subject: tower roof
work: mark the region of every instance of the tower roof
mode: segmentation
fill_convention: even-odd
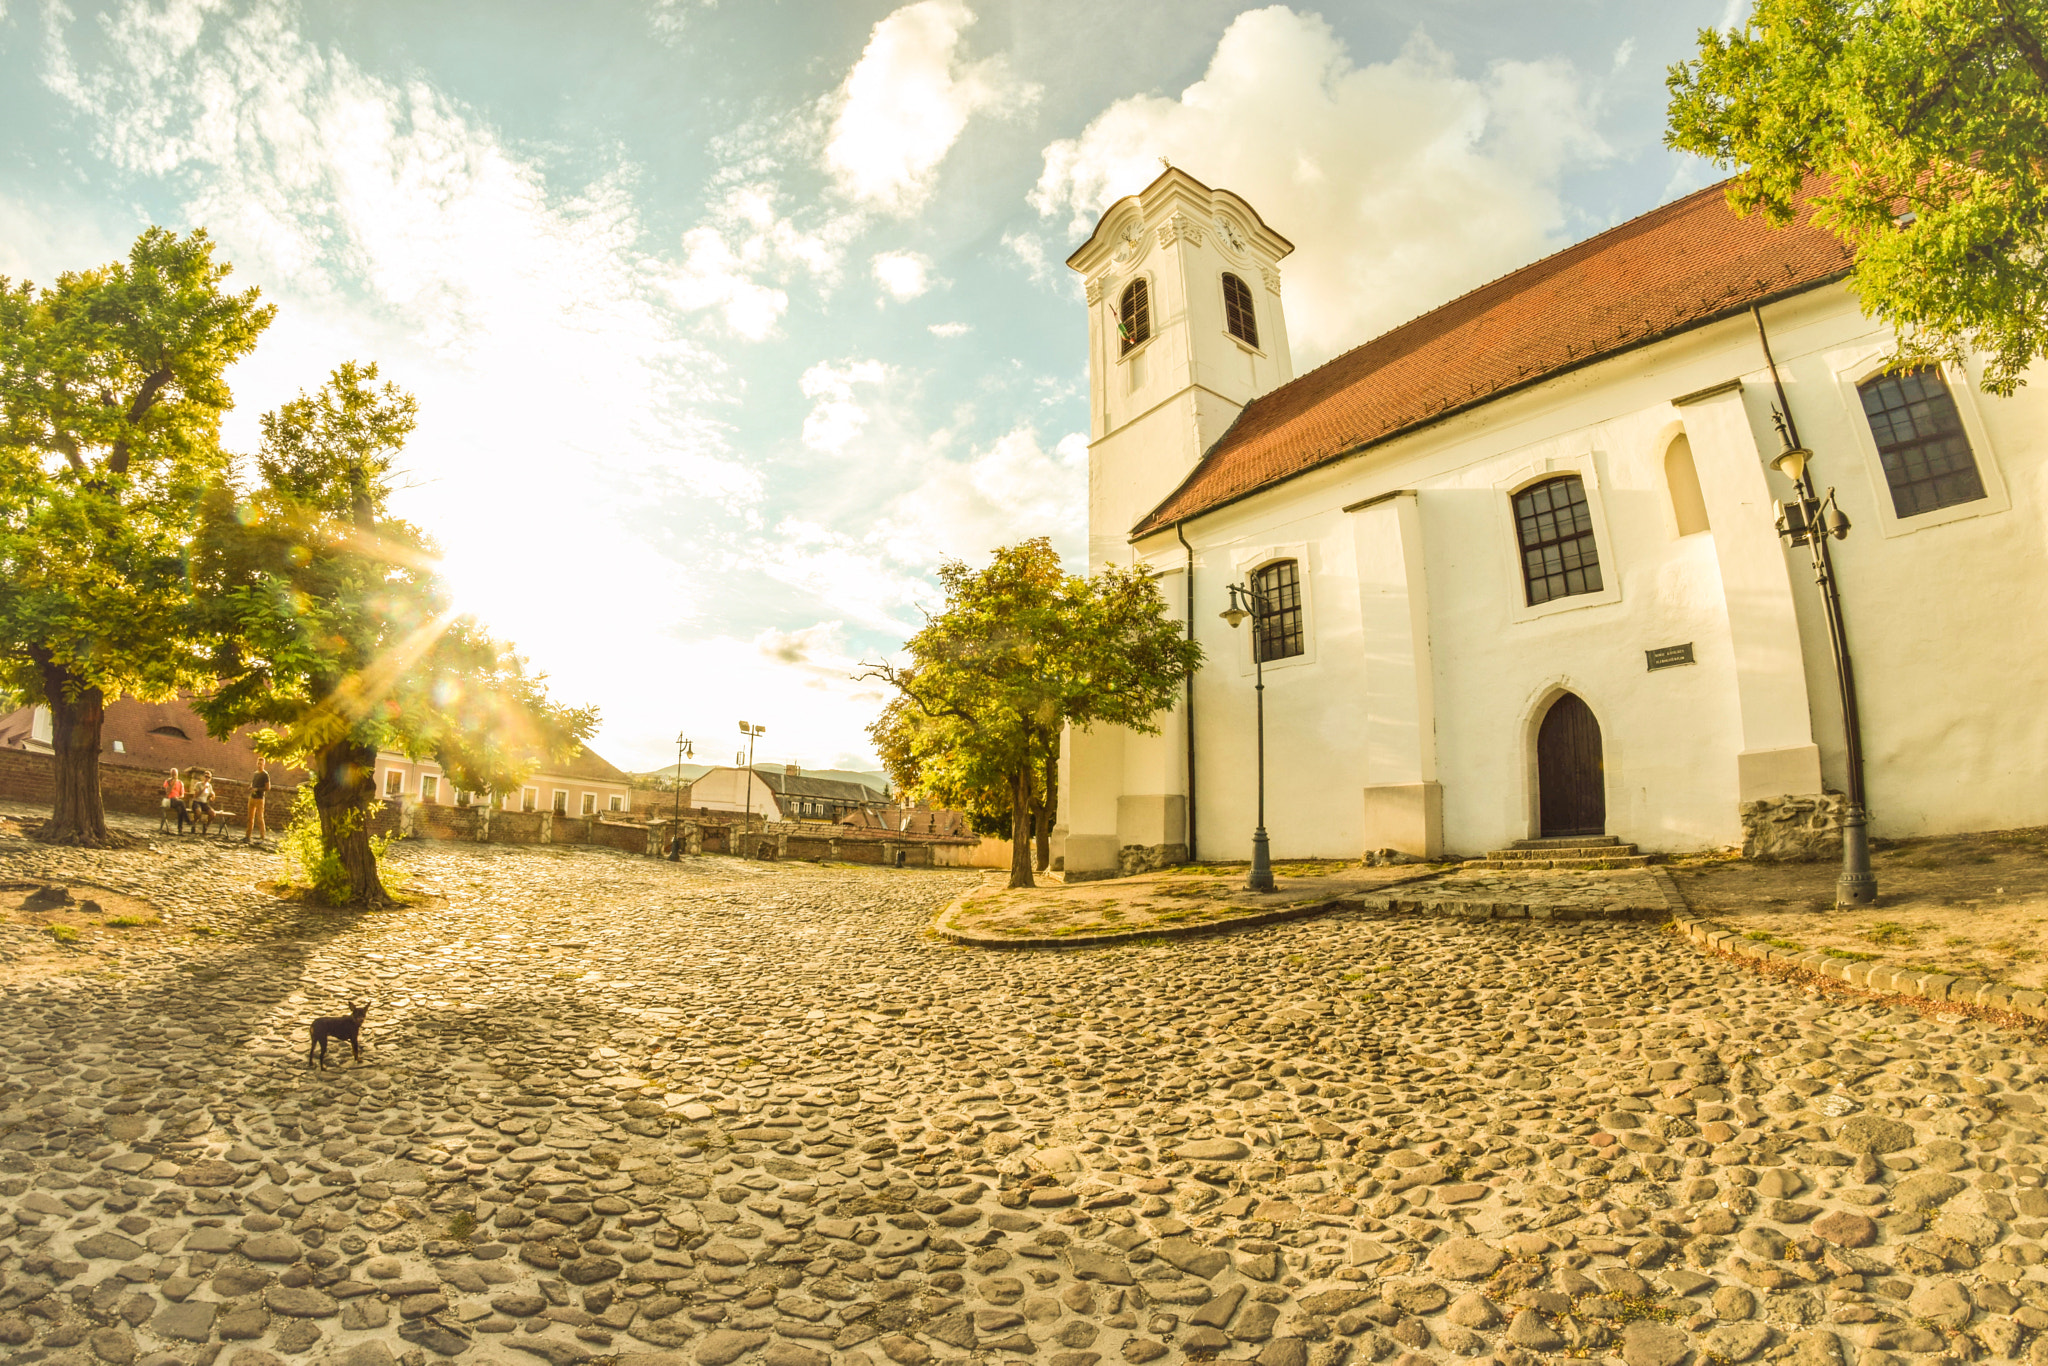
[[[1135,540],[1495,398],[1631,349],[1840,278],[1849,270],[1851,254],[1833,235],[1813,225],[1811,200],[1804,200],[1792,225],[1774,230],[1758,216],[1738,218],[1719,184],[1675,201],[1482,286],[1334,359],[1249,403],[1178,488],[1132,529]]]
[[[1125,196],[1104,209],[1089,237],[1069,255],[1065,263],[1075,271],[1090,272],[1115,250],[1117,243],[1111,238],[1110,223],[1121,220],[1125,205],[1137,205],[1148,219],[1172,199],[1193,200],[1210,205],[1225,200],[1248,219],[1247,227],[1256,235],[1264,237],[1275,261],[1294,251],[1293,244],[1268,226],[1250,203],[1232,191],[1210,187],[1181,169],[1170,166],[1136,195]]]

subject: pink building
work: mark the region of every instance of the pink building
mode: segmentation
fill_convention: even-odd
[[[530,774],[517,790],[496,794],[495,804],[499,809],[532,811],[547,810],[569,815],[624,813],[629,809],[630,777],[587,747],[567,763],[548,763]],[[407,798],[426,804],[468,805],[486,800],[482,795],[459,791],[433,759],[413,760],[398,752],[380,752],[377,762],[378,794],[388,799]]]

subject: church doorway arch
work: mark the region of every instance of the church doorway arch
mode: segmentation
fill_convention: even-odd
[[[1588,705],[1574,693],[1564,690],[1551,703],[1538,729],[1536,751],[1540,836],[1546,838],[1604,835],[1606,822],[1603,749],[1599,725]]]

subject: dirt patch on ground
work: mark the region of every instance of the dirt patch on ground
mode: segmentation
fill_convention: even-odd
[[[994,879],[941,914],[940,929],[952,932],[1020,940],[1083,939],[1096,936],[1159,933],[1220,924],[1246,917],[1318,904],[1371,891],[1431,871],[1427,866],[1371,868],[1331,861],[1275,864],[1276,892],[1257,895],[1244,889],[1247,865],[1191,865],[1138,877],[1010,890]]]
[[[49,907],[34,907],[29,904],[39,889],[52,884],[12,882],[0,884],[0,920],[42,928],[61,925],[77,932],[160,927],[162,922],[158,907],[133,896],[81,883],[55,884],[67,887],[73,898],[72,904]]]
[[[2039,828],[1879,843],[1872,856],[1880,895],[1876,906],[1847,912],[1833,909],[1837,864],[1756,864],[1734,859],[1680,860],[1670,873],[1694,912],[1756,938],[1848,958],[1986,979],[2036,989],[2048,989],[2048,830]]]

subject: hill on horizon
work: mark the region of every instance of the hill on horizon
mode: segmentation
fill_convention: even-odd
[[[886,795],[891,790],[885,775],[878,771],[800,768],[800,776],[827,780],[860,783]],[[666,787],[675,777],[678,766],[671,764],[661,768],[630,774],[635,786],[646,788]],[[719,765],[686,763],[680,765],[684,782],[693,782]],[[783,766],[756,762],[756,772],[770,773],[779,772]]]

